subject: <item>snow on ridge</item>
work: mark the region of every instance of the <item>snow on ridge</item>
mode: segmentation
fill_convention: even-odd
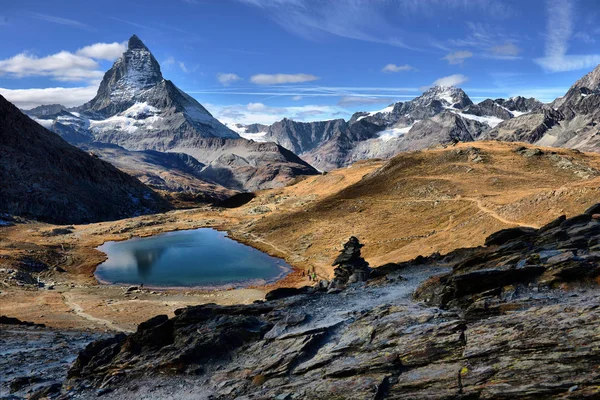
[[[361,121],[360,120],[369,116],[373,116],[377,114],[388,114],[392,112],[394,108],[395,105],[393,104],[381,110],[369,112],[368,114],[357,118],[357,121]]]
[[[503,119],[497,117],[489,116],[479,116],[457,112],[454,112],[458,115],[466,119],[474,120],[482,123],[486,124],[492,128],[496,126],[500,123],[504,121]]]
[[[510,111],[509,109],[509,111],[513,116],[514,117],[518,117],[522,115],[528,114],[532,111],[527,111],[523,112],[519,111]]]

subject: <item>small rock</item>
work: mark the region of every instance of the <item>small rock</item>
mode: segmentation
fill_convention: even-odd
[[[575,257],[573,253],[574,252],[568,251],[548,258],[547,262],[548,264],[553,265],[561,263],[569,260],[574,258]]]
[[[138,286],[131,286],[126,289],[126,293],[130,293],[138,290],[139,289]]]

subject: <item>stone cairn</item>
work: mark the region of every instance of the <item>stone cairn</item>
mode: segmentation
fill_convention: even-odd
[[[336,259],[332,265],[337,267],[334,270],[334,277],[330,286],[337,288],[342,287],[347,284],[361,281],[365,281],[368,279],[370,272],[369,264],[361,256],[361,249],[363,246],[356,237],[352,236],[344,245],[344,248]]]

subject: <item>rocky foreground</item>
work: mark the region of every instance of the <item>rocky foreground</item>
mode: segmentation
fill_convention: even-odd
[[[103,398],[310,399],[478,399],[599,398],[600,390],[600,203],[580,215],[569,219],[562,217],[539,229],[513,227],[488,236],[485,247],[457,250],[443,257],[437,254],[400,264],[389,264],[370,270],[359,256],[360,245],[346,246],[334,284],[322,282],[311,288],[278,290],[266,296],[270,300],[249,305],[223,307],[214,305],[193,306],[178,310],[174,318],[159,316],[139,325],[136,333],[111,337],[90,344],[77,357],[61,390],[63,398]]]

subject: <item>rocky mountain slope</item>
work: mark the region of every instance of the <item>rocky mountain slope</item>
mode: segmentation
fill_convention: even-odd
[[[495,232],[486,239],[484,247],[460,249],[443,256],[439,253],[402,263],[391,263],[372,270],[368,282],[349,282],[327,291],[328,282],[298,289],[278,289],[266,295],[267,301],[246,305],[222,307],[211,304],[178,309],[173,319],[161,314],[139,325],[136,333],[100,340],[85,347],[71,368],[63,391],[84,398],[94,398],[99,394],[114,399],[191,397],[203,399],[326,399],[337,398],[408,399],[491,398],[531,399],[598,398],[600,378],[596,372],[600,355],[598,338],[600,289],[600,202],[574,218],[559,217],[540,228],[514,228]],[[365,266],[359,252],[343,262]]]
[[[216,119],[197,101],[179,89],[170,81],[163,78],[158,61],[136,35],[130,38],[127,50],[104,76],[96,96],[89,102],[72,110],[67,110],[62,106],[39,107],[28,112],[36,120],[74,144],[94,142],[116,144],[127,150],[153,150],[163,152],[178,152],[190,155],[205,165],[210,179],[217,179],[219,183],[234,189],[251,190],[283,184],[299,174],[315,174],[315,170],[292,153],[275,144],[263,145],[244,139]],[[131,156],[130,164],[135,163],[136,155]],[[218,157],[211,156],[216,150]]]
[[[312,165],[322,170],[329,170],[348,165],[355,161],[371,158],[388,158],[402,151],[423,149],[460,141],[495,139],[506,141],[521,141],[546,146],[574,148],[587,151],[600,151],[599,107],[600,65],[594,70],[576,82],[566,95],[547,105],[533,98],[515,97],[507,99],[487,99],[477,104],[473,103],[462,89],[451,87],[432,87],[413,100],[395,103],[379,111],[355,113],[348,122],[343,120],[321,121],[305,123],[285,119],[262,130],[261,140],[272,140],[295,152]],[[242,128],[238,127],[237,131],[245,134]]]
[[[177,201],[207,202],[211,203],[220,201],[230,197],[238,192],[228,189],[205,178],[202,173],[206,166],[187,154],[171,152],[167,153],[150,150],[138,151],[129,151],[117,145],[94,142],[80,144],[80,148],[112,164],[121,170],[135,177],[150,187]]]
[[[139,214],[163,211],[169,206],[157,194],[136,179],[120,171],[115,167],[88,154],[72,146],[58,136],[33,121],[0,95],[0,212],[25,216],[45,221],[60,223],[74,223],[98,221],[123,218]]]
[[[513,141],[524,141],[541,145],[573,148],[590,151],[600,151],[600,64],[595,69],[576,82],[563,97],[556,99],[548,108],[544,108],[535,113],[520,117],[504,122],[485,134],[485,138]]]
[[[436,87],[429,89],[413,100],[395,103],[379,111],[355,113],[348,122],[341,120],[321,121],[305,123],[285,119],[262,130],[259,140],[271,140],[295,152],[310,164],[322,170],[329,170],[348,165],[356,161],[371,158],[389,158],[402,151],[417,150],[459,141],[474,141],[479,139],[483,133],[501,122],[542,108],[542,103],[532,98],[517,97],[509,99],[488,99],[478,104],[474,104],[463,90],[453,87]],[[249,126],[245,131],[238,127],[240,134],[252,137]]]

